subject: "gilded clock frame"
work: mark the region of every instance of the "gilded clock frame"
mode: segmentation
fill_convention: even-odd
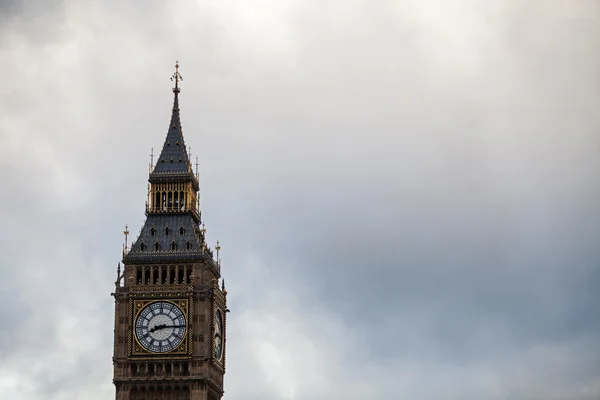
[[[191,355],[192,350],[189,338],[190,333],[193,328],[190,316],[192,312],[193,303],[187,298],[163,298],[141,299],[130,299],[130,315],[132,315],[132,320],[131,329],[129,329],[128,342],[131,357],[149,357],[153,359],[160,357],[186,356]],[[186,331],[183,340],[176,348],[167,352],[156,352],[146,349],[139,342],[135,330],[135,323],[141,311],[147,306],[156,302],[168,302],[173,304],[180,308],[185,319],[186,323]]]
[[[224,372],[225,368],[226,352],[226,327],[227,325],[226,320],[227,310],[225,297],[223,293],[216,284],[215,296],[213,297],[212,314],[211,318],[212,322],[211,331],[211,358],[218,367]],[[217,358],[215,354],[216,344],[215,345],[216,318],[217,310],[219,310],[221,314],[222,324],[222,348],[221,357]]]

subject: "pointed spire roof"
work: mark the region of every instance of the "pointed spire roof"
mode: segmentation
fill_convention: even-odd
[[[175,87],[173,88],[174,100],[171,119],[167,135],[161,152],[153,171],[153,173],[187,173],[192,171],[187,149],[185,145],[180,118],[180,113],[178,96],[180,92],[179,83],[182,79],[178,71],[179,65],[177,61],[176,66],[176,71],[171,79],[175,82]]]

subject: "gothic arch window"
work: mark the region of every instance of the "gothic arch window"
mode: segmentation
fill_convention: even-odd
[[[156,192],[155,198],[155,202],[154,207],[157,211],[158,210],[160,209],[160,192]]]
[[[166,192],[162,192],[162,210],[165,211],[166,211]]]
[[[141,251],[145,251],[147,247],[145,244],[145,243],[142,242],[140,245],[140,249]]]
[[[178,282],[179,284],[183,284],[184,282],[184,268],[183,266],[179,266],[178,273]]]
[[[163,266],[162,269],[161,280],[162,284],[167,284],[167,278],[168,268],[165,266]]]
[[[155,285],[159,283],[159,271],[157,267],[155,267],[154,266],[153,271],[152,283],[155,284]]]
[[[183,210],[185,209],[185,195],[183,191],[181,191],[180,194],[180,209]]]
[[[169,192],[168,195],[168,208],[171,209],[173,205],[173,196],[172,192]]]
[[[191,243],[188,241],[186,244],[186,249],[189,250],[192,248]]]
[[[136,280],[137,284],[142,284],[142,267],[137,267],[136,270]]]
[[[152,229],[151,227],[150,232],[151,237],[155,236],[156,232],[156,231],[153,227]]]
[[[167,228],[165,228],[165,235],[168,236],[170,232],[170,230],[167,226]]]
[[[172,267],[169,268],[169,283],[171,284],[175,284],[176,280],[176,268],[172,266]]]
[[[174,242],[172,242],[171,245],[171,250],[177,250],[177,244]]]
[[[156,242],[154,246],[154,250],[157,251],[161,250],[160,249],[160,246],[158,242]]]
[[[179,231],[180,235],[184,235],[185,231],[186,230],[182,227],[180,227]]]

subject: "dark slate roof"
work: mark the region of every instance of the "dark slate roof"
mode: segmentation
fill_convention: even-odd
[[[206,249],[203,253],[202,248],[204,238],[199,227],[193,217],[188,212],[179,214],[149,214],[140,233],[123,259],[124,263],[139,262],[166,261],[196,261],[204,259],[215,268],[219,269],[215,261],[211,249]],[[188,250],[187,243],[191,244]],[[174,243],[176,248],[171,248]],[[165,232],[168,227],[169,233]],[[154,246],[158,245],[158,249]]]
[[[171,120],[164,145],[155,167],[152,173],[184,173],[191,172],[188,154],[184,141],[180,118],[180,112],[178,98],[179,91],[177,88],[174,92],[174,101]]]

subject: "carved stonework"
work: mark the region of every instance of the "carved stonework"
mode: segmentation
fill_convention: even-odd
[[[190,400],[190,395],[189,391],[180,391],[162,390],[157,391],[133,391],[131,394],[131,400]]]

